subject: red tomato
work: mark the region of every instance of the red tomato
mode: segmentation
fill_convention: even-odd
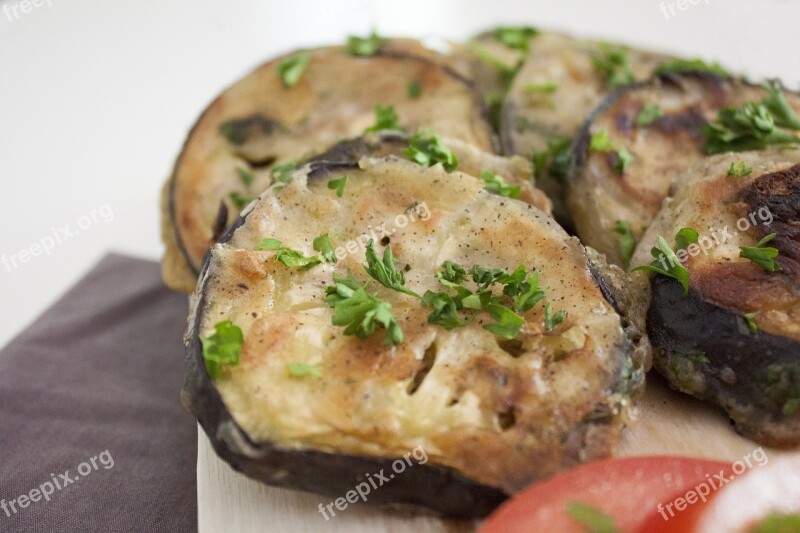
[[[751,466],[746,468],[744,462],[739,465],[734,464],[734,480],[719,491],[713,492],[707,503],[696,505],[667,522],[653,517],[641,526],[640,532],[679,531],[688,533],[729,532],[747,532],[764,521],[769,515],[793,515],[800,516],[800,454],[795,454],[769,461],[764,453],[762,461],[758,462],[751,461]],[[770,531],[793,532],[800,531],[799,519],[795,518],[790,525],[783,524],[784,529],[773,529]],[[735,472],[746,474],[739,477]]]
[[[494,512],[482,526],[479,533],[530,533],[535,532],[584,533],[587,529],[566,511],[568,502],[579,502],[595,508],[612,518],[618,530],[623,532],[636,531],[641,524],[657,513],[659,504],[666,505],[677,494],[683,494],[721,471],[728,473],[731,465],[718,461],[677,457],[657,456],[653,457],[626,457],[590,463],[531,486],[516,495]]]

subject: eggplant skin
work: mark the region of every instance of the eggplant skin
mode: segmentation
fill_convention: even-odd
[[[672,278],[657,277],[652,280],[652,303],[647,314],[647,332],[656,349],[655,368],[678,390],[721,406],[734,421],[738,432],[760,443],[772,446],[792,446],[800,443],[800,410],[793,416],[786,416],[787,402],[800,397],[800,341],[762,332],[751,333],[741,315],[710,303],[695,294],[684,297],[681,285]]]

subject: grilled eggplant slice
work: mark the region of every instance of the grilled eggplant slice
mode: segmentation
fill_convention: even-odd
[[[196,275],[209,248],[253,196],[261,192],[273,181],[286,175],[288,165],[320,152],[342,139],[358,135],[375,122],[374,109],[376,105],[393,105],[401,126],[411,131],[428,126],[441,135],[462,140],[486,151],[493,150],[493,133],[485,113],[482,98],[469,81],[435,59],[431,51],[402,40],[398,44],[388,43],[373,57],[352,57],[340,46],[293,53],[266,63],[222,93],[206,110],[191,131],[164,192],[162,233],[166,246],[164,274],[167,285],[190,293],[196,282]],[[293,86],[288,88],[279,70],[293,62],[300,73]]]
[[[677,280],[659,274],[652,279],[652,299],[647,318],[647,327],[654,350],[655,366],[674,388],[721,406],[735,422],[737,431],[761,443],[779,446],[800,445],[800,152],[794,150],[727,154],[708,158],[696,164],[677,182],[675,197],[665,205],[643,237],[632,264],[647,264],[653,259],[648,251],[660,235],[669,241],[681,228],[691,228],[699,232],[698,244],[689,246],[683,264],[689,275],[688,296]],[[774,233],[775,237],[752,256],[758,258],[771,256],[764,248],[774,247],[779,253],[774,259],[780,270],[773,272],[741,255],[741,247],[755,247],[762,238]]]
[[[578,235],[584,244],[606,254],[610,263],[626,265],[628,259],[622,252],[618,233],[614,228],[628,225],[633,237],[638,239],[661,207],[676,176],[704,157],[704,127],[716,118],[721,109],[759,101],[768,94],[765,88],[741,80],[704,73],[684,73],[657,77],[647,82],[620,88],[605,99],[582,128],[574,147],[574,167],[568,182],[567,204]],[[784,94],[795,109],[800,110],[800,97],[792,92]],[[646,109],[653,111],[650,122],[641,120]]]
[[[267,189],[211,251],[201,275],[190,320],[184,400],[210,438],[218,454],[238,470],[265,483],[339,496],[417,446],[425,450],[429,462],[415,465],[369,498],[370,503],[411,503],[461,517],[484,516],[506,496],[534,481],[584,461],[610,455],[632,398],[641,389],[648,352],[640,332],[614,310],[627,306],[619,269],[606,267],[599,256],[590,262],[582,245],[536,207],[486,192],[483,181],[457,171],[446,173],[440,165],[426,168],[396,157],[381,159],[362,159],[359,164],[315,162],[296,171],[290,184]],[[553,310],[566,310],[564,321],[549,331],[544,324],[544,301],[522,313],[526,321],[518,337],[507,341],[483,328],[489,317],[482,314],[464,326],[448,330],[425,319],[430,311],[418,299],[372,282],[367,289],[389,304],[405,337],[397,346],[382,343],[383,331],[361,339],[332,324],[333,311],[325,302],[325,287],[349,271],[366,283],[364,242],[369,238],[393,250],[397,267],[405,272],[405,286],[418,294],[446,289],[435,278],[444,261],[511,270],[523,265],[538,272]],[[204,367],[202,339],[213,333],[217,324],[228,319],[243,331],[239,364],[223,367],[213,381]],[[339,258],[304,271],[289,268],[277,260],[275,252],[254,250],[264,237],[279,239],[282,245],[312,256],[312,240],[327,233]],[[287,364],[314,365],[319,377],[292,377]],[[341,197],[328,184],[348,177]]]
[[[532,42],[528,56],[511,85],[503,107],[500,132],[504,153],[530,157],[533,153],[541,154],[537,182],[554,202],[557,220],[569,226],[569,215],[563,205],[563,185],[571,140],[576,136],[582,123],[608,92],[618,85],[648,78],[657,66],[671,58],[662,54],[580,39],[559,33],[543,32]]]

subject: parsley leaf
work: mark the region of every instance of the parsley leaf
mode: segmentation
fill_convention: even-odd
[[[290,88],[295,86],[304,72],[307,68],[311,59],[309,53],[298,53],[283,60],[278,66],[278,72],[286,88]]]
[[[627,269],[636,246],[637,242],[630,225],[627,221],[621,220],[616,220],[613,230],[617,235],[617,240],[625,268]]]
[[[351,36],[348,37],[347,50],[351,55],[359,57],[366,57],[375,55],[387,41],[387,39],[379,36],[374,30],[367,37]]]
[[[423,298],[413,291],[405,287],[405,277],[402,270],[397,270],[395,266],[391,246],[385,248],[382,261],[379,259],[372,240],[370,238],[365,252],[367,263],[364,267],[368,274],[382,285],[390,289],[416,297],[417,298]]]
[[[407,89],[408,97],[412,99],[418,99],[422,94],[422,86],[420,82],[416,80],[413,80],[408,83]]]
[[[374,295],[367,292],[365,287],[353,276],[352,272],[348,272],[348,277],[333,275],[334,285],[326,287],[326,301],[334,310],[332,324],[338,326],[345,326],[344,335],[355,335],[360,338],[366,338],[371,336],[379,325],[387,332],[382,343],[397,345],[401,343],[404,337],[403,332],[391,311],[392,307],[390,303],[381,300]]]
[[[250,187],[254,181],[255,177],[253,173],[250,169],[243,167],[236,167],[236,171],[241,181],[245,187]]]
[[[496,40],[510,48],[527,52],[529,49],[529,41],[540,33],[536,28],[530,27],[498,27],[494,29],[493,34]]]
[[[740,161],[738,162],[732,162],[727,174],[729,176],[742,177],[751,174],[753,169],[745,165],[744,161]]]
[[[479,177],[485,182],[485,189],[491,193],[510,198],[516,199],[520,198],[521,188],[519,185],[511,185],[506,182],[504,178],[490,171],[486,170],[481,172]]]
[[[650,125],[663,115],[660,108],[657,104],[649,103],[643,106],[637,115],[636,121],[635,122],[638,127],[645,127]]]
[[[422,130],[409,139],[409,147],[402,152],[411,160],[423,166],[429,167],[441,162],[447,172],[454,171],[458,164],[458,159],[451,149],[444,144],[441,138],[430,130]]]
[[[759,312],[751,312],[747,313],[743,313],[749,329],[752,333],[758,333],[758,327],[755,320],[759,314]]]
[[[300,363],[287,363],[287,370],[291,376],[299,378],[311,376],[312,377],[321,378],[322,374],[320,368],[315,365],[311,365]]]
[[[613,164],[613,168],[619,175],[623,174],[628,167],[635,159],[635,157],[624,146],[619,149],[616,152],[618,160],[617,162]]]
[[[599,46],[599,52],[594,55],[592,61],[595,70],[609,87],[616,87],[634,82],[635,78],[629,64],[628,53],[625,49],[605,43]]]
[[[525,312],[531,309],[541,300],[545,297],[544,288],[540,288],[538,284],[539,280],[539,272],[528,273],[524,266],[519,266],[515,271],[498,279],[498,282],[504,285],[503,293],[513,300],[516,312]]]
[[[325,262],[333,263],[337,263],[337,258],[327,233],[316,237],[312,244],[314,250],[321,253],[322,257]]]
[[[244,340],[241,329],[233,324],[230,320],[226,320],[215,325],[215,333],[209,336],[200,339],[203,349],[203,355],[205,367],[208,374],[212,379],[216,379],[221,375],[221,364],[232,365],[238,365],[240,358],[242,345]]]
[[[365,128],[365,133],[370,132],[375,132],[385,130],[399,130],[401,129],[398,123],[398,117],[392,105],[377,105],[375,108],[375,124],[366,129]]]
[[[586,527],[589,533],[619,533],[613,518],[602,511],[596,508],[578,501],[569,501],[565,504],[567,512],[574,521]]]
[[[775,124],[779,127],[795,130],[800,130],[800,118],[791,107],[788,103],[778,83],[770,83],[763,85],[769,94],[763,98],[762,103],[772,114],[774,118]]]
[[[539,84],[530,83],[526,84],[523,88],[525,92],[532,93],[540,93],[551,94],[555,92],[558,88],[557,84],[550,82],[544,83],[537,83]]]
[[[523,61],[521,58],[512,68],[495,56],[479,43],[473,40],[467,43],[467,47],[482,61],[495,69],[498,73],[502,86],[507,89],[523,65]]]
[[[270,169],[270,176],[273,182],[291,183],[292,179],[292,174],[299,166],[299,161],[291,161],[286,163],[273,165]]]
[[[497,322],[492,324],[484,324],[483,328],[501,337],[508,339],[512,339],[516,338],[525,322],[524,318],[519,315],[507,307],[496,303],[489,303],[486,307],[487,313]]]
[[[700,59],[675,59],[666,61],[658,65],[652,73],[653,76],[674,73],[701,72],[705,72],[723,76],[730,76],[729,72],[717,62],[708,63]]]
[[[306,257],[302,252],[283,246],[280,240],[272,238],[263,238],[255,249],[260,251],[265,250],[275,251],[275,259],[289,268],[294,268],[304,272],[322,263],[322,259],[316,256],[310,257]],[[327,239],[327,234],[314,240],[314,245],[317,245],[320,239]]]
[[[781,270],[780,265],[773,259],[780,254],[777,248],[763,246],[768,242],[772,240],[778,234],[772,233],[767,235],[758,242],[755,247],[740,247],[740,257],[748,259],[756,263],[767,271],[773,272]]]
[[[713,154],[731,151],[763,150],[770,145],[791,144],[800,143],[800,137],[778,128],[776,124],[776,119],[764,103],[749,102],[738,108],[726,108],[719,111],[717,121],[704,127],[705,143],[704,150],[706,154]],[[776,103],[772,102],[773,108]]]
[[[229,194],[229,198],[235,207],[240,211],[254,200],[257,197],[250,195],[244,195],[238,192],[234,191]]]
[[[457,312],[464,306],[461,301],[446,293],[440,292],[426,291],[422,299],[425,306],[433,308],[428,317],[428,322],[432,324],[436,324],[441,326],[448,330],[468,325],[470,321],[462,319]]]
[[[659,235],[657,245],[651,249],[651,255],[656,259],[650,264],[637,267],[633,271],[642,270],[652,272],[676,279],[682,286],[684,290],[684,295],[688,295],[689,283],[689,272],[682,264],[675,253],[664,238]],[[675,238],[678,250],[685,250],[689,245],[697,242],[699,238],[698,232],[690,228],[683,228],[677,233]]]
[[[327,185],[328,189],[332,190],[336,190],[337,197],[342,197],[343,195],[344,189],[347,183],[348,176],[344,176],[338,179],[328,180]]]
[[[605,129],[601,129],[592,135],[590,141],[590,150],[597,152],[610,152],[614,150],[614,149],[608,136],[608,131]]]
[[[547,149],[538,152],[534,152],[532,157],[535,177],[539,178],[546,175],[558,181],[565,182],[571,163],[571,139],[567,137],[553,137],[547,140]]]
[[[552,306],[550,302],[547,302],[545,309],[545,317],[544,321],[545,325],[547,331],[551,331],[563,322],[568,313],[564,310],[561,310],[554,314],[552,312]]]

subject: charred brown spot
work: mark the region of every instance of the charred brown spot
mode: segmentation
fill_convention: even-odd
[[[800,280],[800,164],[786,169],[761,176],[739,194],[738,215],[745,217],[760,210],[768,209],[773,219],[771,223],[754,224],[751,229],[759,239],[773,232],[777,234],[771,244],[781,252],[777,260],[785,272]]]
[[[223,123],[219,127],[219,133],[229,142],[234,145],[239,146],[243,144],[253,137],[261,135],[266,136],[283,129],[281,123],[273,119],[257,114],[246,118],[229,120]]]
[[[687,135],[699,144],[703,140],[702,129],[707,123],[705,117],[696,105],[679,112],[663,115],[653,122],[652,127],[664,135],[669,136]]]

